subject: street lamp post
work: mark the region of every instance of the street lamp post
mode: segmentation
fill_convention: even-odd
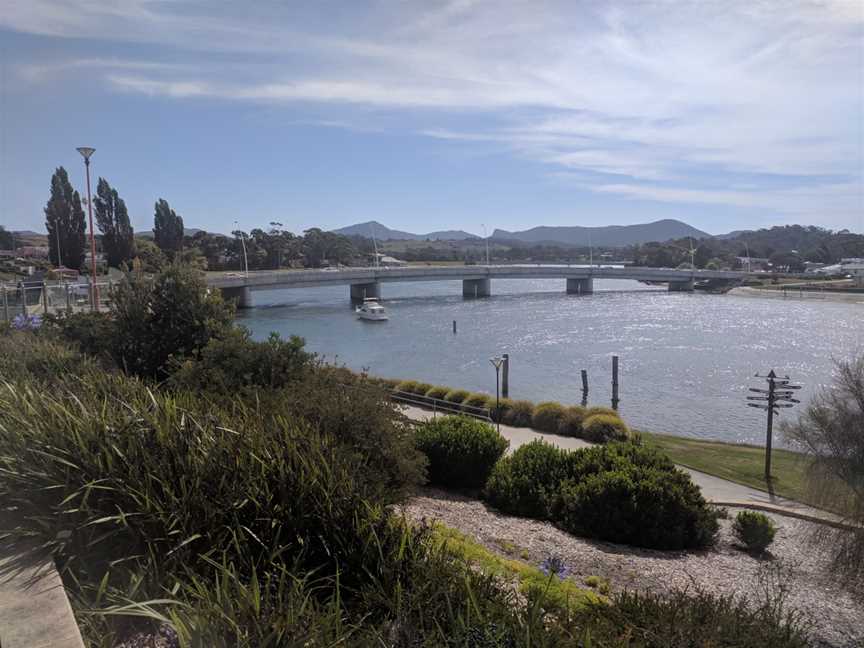
[[[499,386],[500,384],[500,370],[504,361],[503,357],[497,356],[490,359],[490,363],[494,366],[496,373],[496,413],[495,417],[497,430],[500,434],[500,402],[499,398],[500,390]]]
[[[91,255],[91,307],[93,311],[98,311],[99,305],[98,289],[96,282],[96,250],[92,211],[92,199],[91,195],[89,170],[90,162],[90,158],[95,151],[93,147],[78,147],[76,150],[83,156],[85,164],[87,189],[87,200],[89,220]],[[58,248],[58,257],[59,255],[59,246]]]
[[[488,233],[485,224],[481,224],[484,234],[486,253],[486,265],[488,266],[490,265],[489,244]]]
[[[237,227],[237,231],[239,231],[240,235],[243,252],[244,258],[245,276],[249,277],[248,276],[248,260],[246,248],[245,243],[245,234],[239,227],[239,222],[235,220],[234,222]]]

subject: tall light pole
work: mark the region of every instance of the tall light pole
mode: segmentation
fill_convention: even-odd
[[[500,402],[499,398],[500,372],[501,367],[504,361],[503,357],[497,356],[490,359],[490,363],[494,366],[496,373],[496,413],[495,417],[497,430],[500,434]]]
[[[244,258],[245,274],[248,278],[248,260],[246,248],[245,243],[245,234],[239,227],[239,222],[235,220],[234,222],[238,232],[240,232],[240,235],[243,252]]]
[[[481,224],[484,232],[485,245],[486,249],[486,265],[489,266],[490,264],[489,248],[489,244],[488,233],[485,224]]]
[[[90,158],[95,151],[93,147],[78,147],[76,150],[83,156],[85,164],[87,189],[87,200],[89,221],[91,252],[91,307],[93,311],[98,311],[99,305],[98,289],[96,282],[96,250],[92,211],[92,202],[89,170],[90,162]],[[59,259],[59,247],[58,249],[58,261]]]

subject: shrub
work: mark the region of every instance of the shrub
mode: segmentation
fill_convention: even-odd
[[[233,325],[234,310],[232,305],[223,301],[219,291],[210,291],[199,272],[173,263],[152,277],[136,273],[130,274],[111,292],[112,312],[116,325],[116,337],[111,345],[120,367],[135,375],[162,379],[168,376],[171,364],[188,357],[196,356],[212,338],[223,337]]]
[[[427,383],[417,382],[413,387],[412,391],[410,392],[416,395],[425,397],[426,393],[434,386]]]
[[[379,378],[377,380],[380,385],[388,389],[392,390],[396,389],[397,386],[401,381],[397,379]]]
[[[450,390],[448,387],[442,386],[434,386],[427,391],[425,395],[426,397],[431,399],[442,400]]]
[[[745,510],[738,513],[733,524],[733,531],[737,539],[751,551],[762,554],[773,541],[776,533],[776,527],[771,519],[762,513]]]
[[[258,342],[251,340],[249,331],[236,327],[219,339],[214,338],[202,349],[198,357],[186,360],[172,375],[169,382],[175,389],[187,389],[225,395],[238,394],[247,390],[256,394],[259,388],[272,389],[282,388],[291,382],[302,379],[305,371],[314,360],[314,356],[304,351],[304,339],[294,336],[285,341],[276,333],[272,333],[266,341]]]
[[[61,338],[76,345],[82,352],[90,355],[99,356],[116,361],[116,350],[114,346],[118,336],[117,323],[109,313],[103,312],[83,312],[81,313],[66,313],[46,317],[47,328],[57,331]]]
[[[395,388],[396,391],[408,393],[416,393],[415,391],[419,383],[414,380],[406,380],[398,382]]]
[[[566,453],[558,448],[539,439],[518,448],[511,455],[500,460],[493,469],[486,484],[484,496],[489,503],[505,513],[526,517],[545,519],[549,517],[549,508],[561,482],[566,476]]]
[[[584,438],[589,441],[597,443],[605,443],[609,441],[623,441],[628,439],[630,435],[629,429],[626,425],[619,417],[606,414],[595,414],[587,417],[582,423],[582,430]]]
[[[479,408],[487,408],[494,409],[495,403],[495,399],[486,394],[480,393],[471,393],[468,398],[466,398],[462,405]]]
[[[532,417],[534,409],[534,405],[530,401],[520,400],[514,400],[509,403],[507,411],[502,414],[502,422],[508,425],[516,427],[527,427],[531,425]]]
[[[97,362],[93,359],[57,340],[47,337],[23,332],[12,331],[0,337],[0,379],[5,381],[24,380],[36,383],[54,384],[76,374],[86,374],[101,370]]]
[[[667,471],[631,466],[626,468],[589,475],[578,481],[570,479],[562,483],[553,505],[552,520],[564,530],[579,535],[625,544],[656,549],[679,549],[704,547],[712,543],[718,529],[716,514],[706,503],[699,490],[687,474],[675,469]]]
[[[417,446],[429,459],[429,481],[440,486],[459,488],[481,488],[485,483],[493,467],[506,450],[508,443],[493,427],[481,421],[464,416],[445,416],[428,421],[420,426],[417,433]]]
[[[585,408],[578,406],[572,406],[565,409],[564,414],[559,423],[558,433],[564,436],[579,437],[583,436],[582,424],[585,417]]]
[[[593,406],[587,408],[585,412],[585,418],[592,416],[601,414],[606,415],[618,417],[620,418],[620,413],[616,410],[612,408],[608,407],[598,406]]]
[[[448,391],[444,398],[448,402],[456,404],[461,404],[471,395],[468,391],[460,389],[453,389]]]
[[[545,432],[558,433],[559,427],[565,412],[564,408],[560,403],[554,402],[544,402],[537,405],[534,409],[532,416],[532,427]]]

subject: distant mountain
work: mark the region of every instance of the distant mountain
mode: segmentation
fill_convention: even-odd
[[[136,231],[134,235],[138,237],[149,238],[154,238],[154,232],[151,230],[147,230],[143,231]],[[184,236],[191,237],[204,230],[197,228],[184,228]],[[224,236],[224,235],[217,233],[212,234],[219,236]]]
[[[541,226],[518,232],[513,232],[497,229],[493,232],[492,238],[504,241],[514,241],[526,243],[540,243],[578,245],[589,245],[613,247],[619,247],[657,241],[658,242],[687,237],[696,239],[711,238],[711,235],[680,221],[672,219],[666,219],[650,223],[620,226],[583,227],[579,226]]]
[[[391,229],[376,221],[370,221],[332,230],[334,233],[349,236],[360,236],[369,238],[374,234],[375,238],[379,240],[456,240],[475,239],[480,237],[473,234],[459,230],[436,231],[425,234],[415,234],[403,231]]]

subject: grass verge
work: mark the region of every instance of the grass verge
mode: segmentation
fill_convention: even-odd
[[[772,479],[770,485],[764,477],[765,450],[761,447],[714,441],[710,441],[642,432],[642,437],[645,443],[663,452],[675,463],[719,477],[804,503],[809,503],[805,477],[808,459],[804,454],[775,448],[772,453]]]

